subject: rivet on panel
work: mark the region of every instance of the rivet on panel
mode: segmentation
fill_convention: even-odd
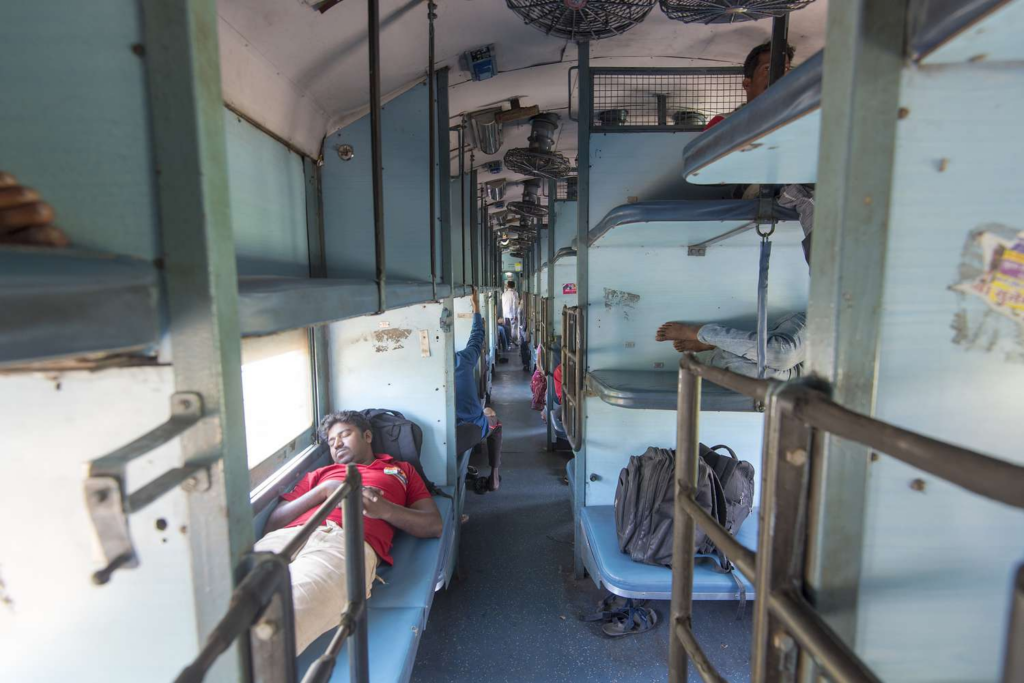
[[[920,492],[924,491],[926,487],[926,481],[920,478],[918,478],[911,481],[909,486],[912,490]]]
[[[910,113],[909,109],[905,107],[900,107],[898,110],[898,119],[904,119],[908,117]]]

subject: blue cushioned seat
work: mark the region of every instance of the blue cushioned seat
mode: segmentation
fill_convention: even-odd
[[[387,683],[408,681],[411,676],[419,640],[422,633],[422,611],[419,607],[406,608],[368,609],[368,644],[370,679],[371,683]],[[333,629],[320,636],[297,659],[297,681],[301,679],[312,664],[326,649],[333,635]],[[343,646],[330,680],[333,683],[341,683],[349,680],[349,639]]]
[[[630,598],[669,600],[671,596],[672,571],[668,568],[634,562],[619,550],[615,527],[614,506],[584,506],[580,515],[584,541],[583,556],[585,565],[596,584],[619,596]],[[714,560],[707,558],[698,560],[695,567],[693,599],[738,599],[738,588],[732,576],[717,572],[708,565]],[[746,547],[756,551],[758,531],[758,509],[755,508],[740,529],[736,539]],[[753,584],[735,570],[734,575],[745,585],[747,598],[755,598]]]

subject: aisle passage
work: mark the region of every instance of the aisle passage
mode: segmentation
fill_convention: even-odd
[[[514,359],[495,373],[492,405],[502,420],[504,437],[501,491],[479,495],[468,492],[460,555],[461,579],[455,578],[449,588],[436,594],[426,630],[422,636],[412,680],[418,683],[498,681],[521,682],[543,681],[658,682],[667,681],[668,602],[651,603],[659,615],[659,625],[648,633],[611,639],[602,634],[600,624],[580,622],[579,615],[594,611],[606,592],[597,590],[589,577],[577,582],[572,575],[572,518],[566,486],[562,482],[568,455],[544,451],[545,424],[530,406],[529,376]],[[751,610],[749,603],[743,620],[737,622],[735,602],[696,603],[694,624],[707,651],[728,681],[748,681]],[[485,458],[474,456],[473,465],[487,472]],[[691,669],[690,681],[701,680]]]

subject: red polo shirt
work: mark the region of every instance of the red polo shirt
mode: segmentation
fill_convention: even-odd
[[[422,479],[409,463],[394,460],[390,455],[378,454],[371,465],[357,465],[364,486],[379,488],[387,501],[403,507],[408,507],[420,500],[431,497]],[[384,562],[394,564],[390,554],[395,528],[385,521],[364,516],[364,531],[365,539]],[[347,468],[343,465],[332,464],[309,473],[289,492],[280,497],[286,501],[296,500],[325,480],[345,481]],[[297,518],[288,527],[300,526],[315,514],[318,505]],[[342,526],[342,510],[339,506],[326,519]]]

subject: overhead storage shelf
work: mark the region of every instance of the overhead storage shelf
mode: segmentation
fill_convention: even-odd
[[[22,364],[62,357],[142,349],[156,344],[160,330],[159,275],[153,264],[143,260],[68,249],[16,248],[0,248],[0,365]]]
[[[586,377],[587,390],[601,398],[604,402],[615,406],[632,409],[677,410],[678,372],[657,370],[593,370]],[[702,383],[700,410],[711,412],[753,412],[758,410],[753,399],[706,381]]]
[[[698,136],[683,149],[683,176],[690,182],[703,185],[758,183],[773,184],[816,183],[820,129],[820,113],[823,52],[818,52],[750,103],[738,109],[717,125]]]

